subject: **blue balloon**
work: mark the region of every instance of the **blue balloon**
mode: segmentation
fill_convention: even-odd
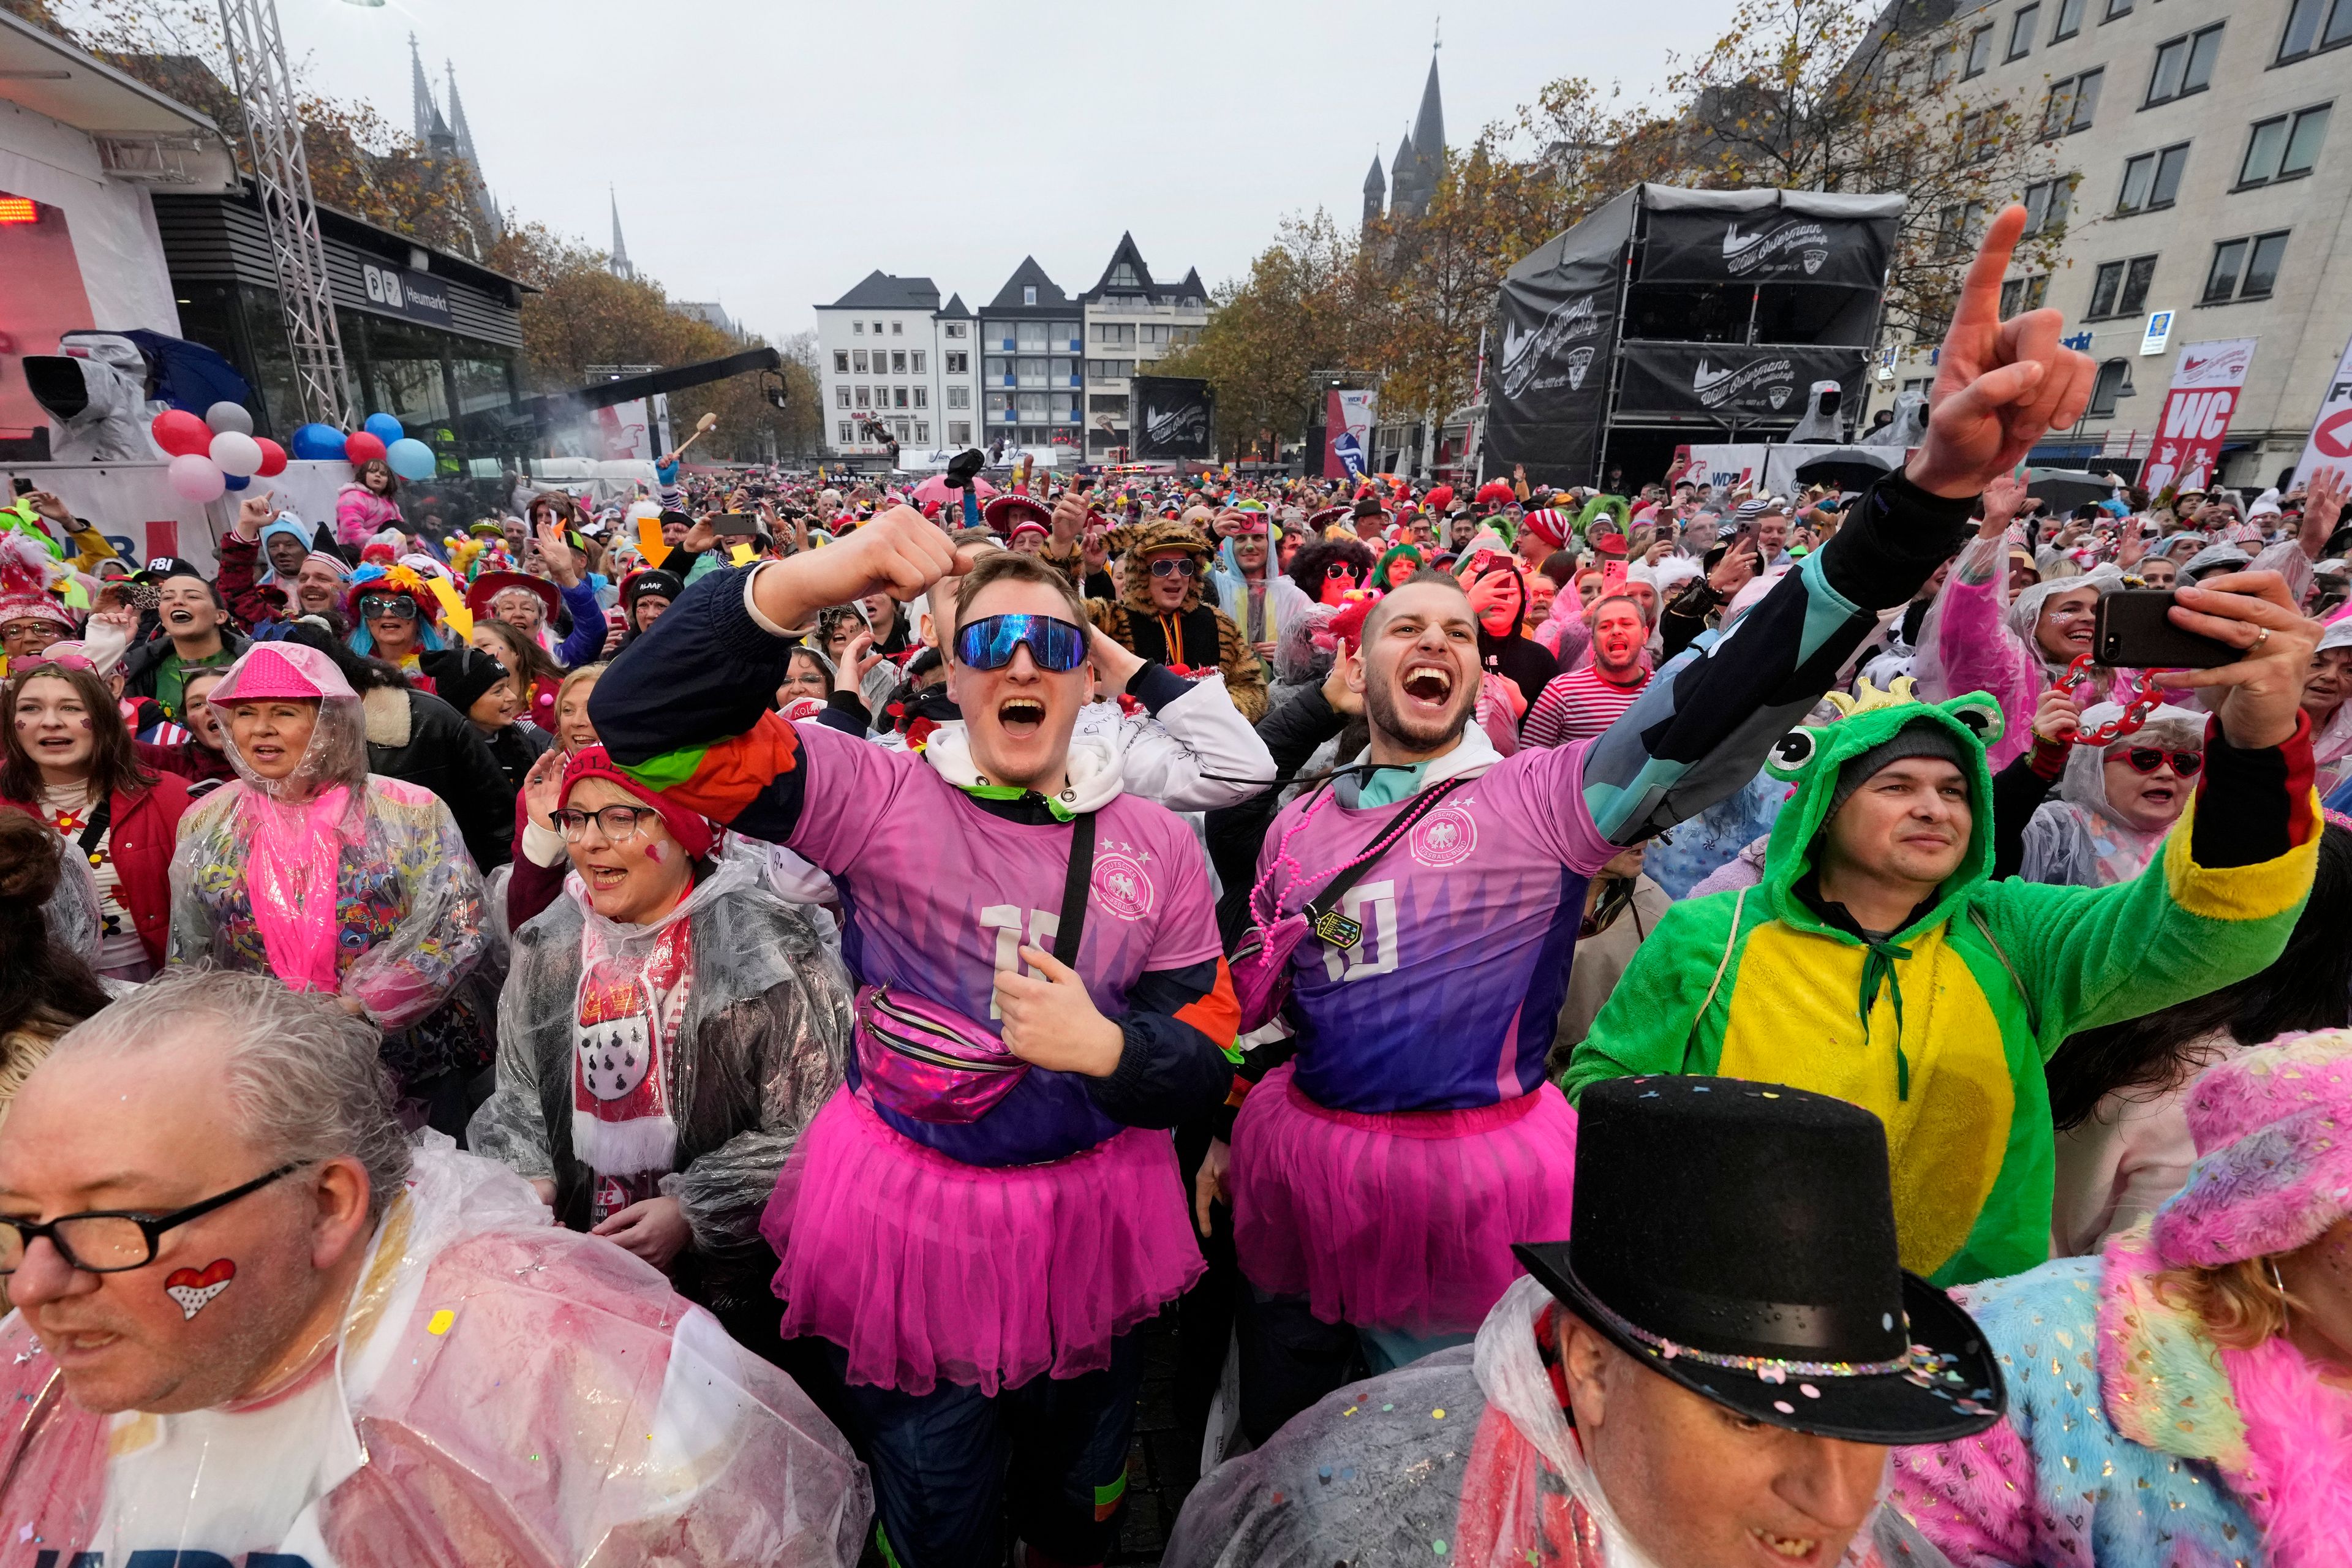
[[[386,461],[394,474],[404,479],[414,481],[429,479],[436,470],[436,457],[431,447],[420,440],[404,437],[391,442],[387,448]]]
[[[301,426],[293,431],[289,440],[291,457],[306,460],[343,460],[347,436],[332,425],[314,422]]]
[[[405,435],[404,427],[397,418],[387,414],[379,413],[369,416],[362,427],[385,443],[388,447],[403,439]]]
[[[251,477],[233,475],[224,473],[223,479],[225,489],[232,492],[245,489],[251,483]]]

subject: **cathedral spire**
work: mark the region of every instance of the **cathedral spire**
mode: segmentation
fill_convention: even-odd
[[[627,255],[617,207],[617,196],[607,186],[612,201],[612,242],[609,258],[609,268],[614,276],[626,279],[635,279],[635,271]]]

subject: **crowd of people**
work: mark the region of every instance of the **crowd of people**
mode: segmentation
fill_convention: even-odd
[[[461,527],[444,499],[412,522],[389,468],[363,465],[329,520],[247,492],[214,560],[129,562],[47,491],[0,516],[0,1548],[43,1568],[126,1563],[1097,1564],[1119,1549],[1147,1323],[1173,1325],[1180,1416],[1204,1465],[1167,1548],[1171,1564],[2284,1563],[2352,1562],[2352,542],[2338,472],[2284,491],[2134,490],[2053,509],[2016,476],[2039,438],[2078,419],[2094,376],[2053,311],[1997,315],[2018,208],[1989,226],[1899,468],[1863,488],[1780,495],[1671,471],[1629,492],[1192,472],[929,481],[661,462],[659,494],[621,500],[518,485]],[[2158,587],[2214,658],[2192,669],[2103,665],[2093,632],[2106,595]]]

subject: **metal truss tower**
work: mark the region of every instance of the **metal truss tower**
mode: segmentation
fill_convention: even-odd
[[[305,153],[300,116],[275,0],[218,0],[235,84],[245,114],[251,159],[257,175],[303,418],[353,429],[356,421]]]

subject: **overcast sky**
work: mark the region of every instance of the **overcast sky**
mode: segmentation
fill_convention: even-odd
[[[719,299],[736,318],[774,340],[814,325],[813,304],[835,299],[871,269],[925,276],[977,307],[1029,253],[1073,293],[1094,284],[1123,229],[1131,229],[1154,275],[1173,280],[1195,265],[1211,286],[1242,272],[1284,216],[1322,205],[1352,223],[1374,149],[1386,167],[1420,100],[1436,11],[1404,0],[1199,0],[1179,5],[1027,4],[1017,30],[996,20],[1012,8],[900,0],[883,5],[811,5],[790,0],[391,0],[375,9],[334,0],[276,0],[291,50],[322,90],[368,100],[399,126],[410,124],[409,32],[416,34],[437,93],[452,59],[487,178],[501,205],[603,246],[609,241],[608,182],[616,192],[630,258],[678,299]],[[1654,89],[1670,50],[1696,53],[1728,18],[1734,0],[1457,4],[1444,9],[1440,65],[1448,141],[1456,147],[1565,74]]]

